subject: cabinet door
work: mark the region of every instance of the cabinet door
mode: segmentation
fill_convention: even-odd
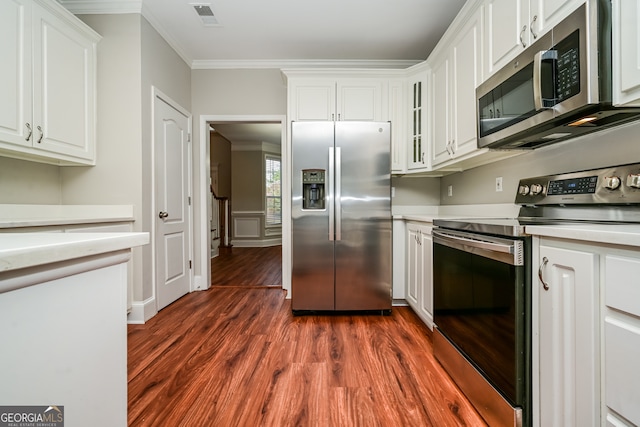
[[[335,120],[335,93],[336,89],[335,80],[331,79],[323,80],[308,79],[303,82],[291,82],[290,107],[291,120],[307,121],[331,121]]]
[[[30,24],[30,7],[25,0],[2,0],[0,4],[0,26],[2,33],[0,40],[0,91],[0,142],[2,141],[17,145],[31,146],[31,136],[29,130],[31,123],[32,100],[31,85],[31,36],[29,32]]]
[[[407,282],[406,299],[409,305],[417,311],[419,310],[418,301],[418,279],[419,271],[418,267],[419,255],[419,232],[416,224],[408,223],[407,226]]]
[[[419,263],[421,271],[420,277],[419,306],[419,312],[420,316],[431,330],[433,327],[433,285],[432,270],[433,256],[431,228],[424,226],[420,228],[420,249],[419,253],[420,257]]]
[[[69,23],[47,9],[33,6],[33,12],[34,68],[34,115],[33,120],[35,145],[38,149],[93,161],[95,145],[95,102],[94,98],[95,84],[95,48],[94,43],[81,35]]]
[[[638,27],[638,22],[640,10],[640,0],[612,0],[613,14],[612,22],[613,30],[613,104],[620,105],[640,106],[640,54],[638,50],[640,43],[640,31]]]
[[[530,42],[533,43],[537,38],[550,30],[573,11],[586,1],[584,0],[530,0],[529,11],[529,30]]]
[[[449,58],[445,57],[435,63],[432,70],[432,90],[433,96],[432,100],[433,128],[433,135],[431,143],[431,161],[432,165],[436,165],[450,159],[450,155],[449,148],[451,139],[450,120],[450,87]]]
[[[592,253],[553,247],[546,243],[539,245],[543,279],[548,286],[546,291],[537,279],[539,308],[538,316],[539,336],[539,413],[541,426],[594,426],[600,424],[599,350],[599,289],[597,256]]]
[[[337,113],[336,120],[353,121],[382,121],[382,81],[373,79],[348,79],[346,80],[338,80],[337,85]]]
[[[485,11],[486,17],[485,21],[486,63],[485,78],[499,70],[522,51],[524,47],[529,45],[529,0],[485,0]]]
[[[404,173],[406,168],[405,120],[406,113],[404,92],[405,94],[404,82],[401,80],[393,80],[389,82],[388,97],[388,118],[392,124],[391,130],[392,132],[391,155],[391,168],[393,173]]]
[[[407,150],[408,160],[407,169],[419,169],[428,167],[428,137],[427,139],[428,131],[427,101],[428,75],[426,71],[409,80],[409,94],[408,98],[409,106],[409,134]]]
[[[464,155],[477,149],[476,112],[476,99],[475,90],[480,81],[481,67],[481,47],[480,43],[482,30],[482,14],[477,11],[473,18],[466,23],[451,47],[451,79],[452,89],[450,94],[452,98],[451,127],[452,131],[450,147],[450,151],[454,157]]]

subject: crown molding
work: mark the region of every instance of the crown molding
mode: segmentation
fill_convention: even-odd
[[[123,14],[134,13],[141,14],[191,69],[272,69],[295,68],[338,68],[342,69],[351,68],[374,69],[405,69],[424,61],[422,60],[347,60],[327,59],[311,60],[303,59],[299,60],[291,59],[259,60],[233,60],[229,59],[209,60],[193,60],[179,44],[163,27],[153,14],[147,5],[143,4],[143,0],[57,0],[61,5],[71,12],[77,15],[86,14]]]
[[[194,60],[191,64],[191,69],[260,69],[313,68],[338,68],[342,69],[346,68],[387,69],[404,69],[424,61],[422,60]]]
[[[59,0],[57,1],[68,10],[74,14],[117,14],[140,13],[142,12],[142,0]]]

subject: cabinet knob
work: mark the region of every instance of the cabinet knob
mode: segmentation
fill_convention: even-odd
[[[33,132],[31,127],[30,123],[26,123],[25,126],[27,128],[28,132],[28,134],[26,138],[24,139],[27,141],[29,141],[31,137]]]
[[[44,133],[41,127],[42,126],[37,126],[37,129],[40,133],[40,135],[37,141],[37,143],[41,143],[44,135]]]
[[[159,217],[160,219],[164,219],[168,217],[169,216],[168,212],[160,211],[159,213]]]

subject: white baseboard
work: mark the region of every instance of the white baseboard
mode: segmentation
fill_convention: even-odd
[[[198,291],[207,290],[210,286],[210,284],[206,286],[206,282],[203,280],[203,276],[199,275],[194,275],[193,280],[193,289],[194,291]]]
[[[230,243],[234,247],[267,247],[281,245],[282,243],[282,238],[280,238],[261,240],[234,240]]]
[[[127,324],[143,324],[157,314],[156,306],[154,296],[144,301],[138,302],[133,301],[132,305],[131,310],[127,317]]]

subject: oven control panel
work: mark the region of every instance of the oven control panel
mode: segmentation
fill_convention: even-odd
[[[520,180],[515,200],[515,204],[528,205],[554,205],[577,204],[587,205],[594,204],[640,204],[640,163],[597,169],[529,178]]]

